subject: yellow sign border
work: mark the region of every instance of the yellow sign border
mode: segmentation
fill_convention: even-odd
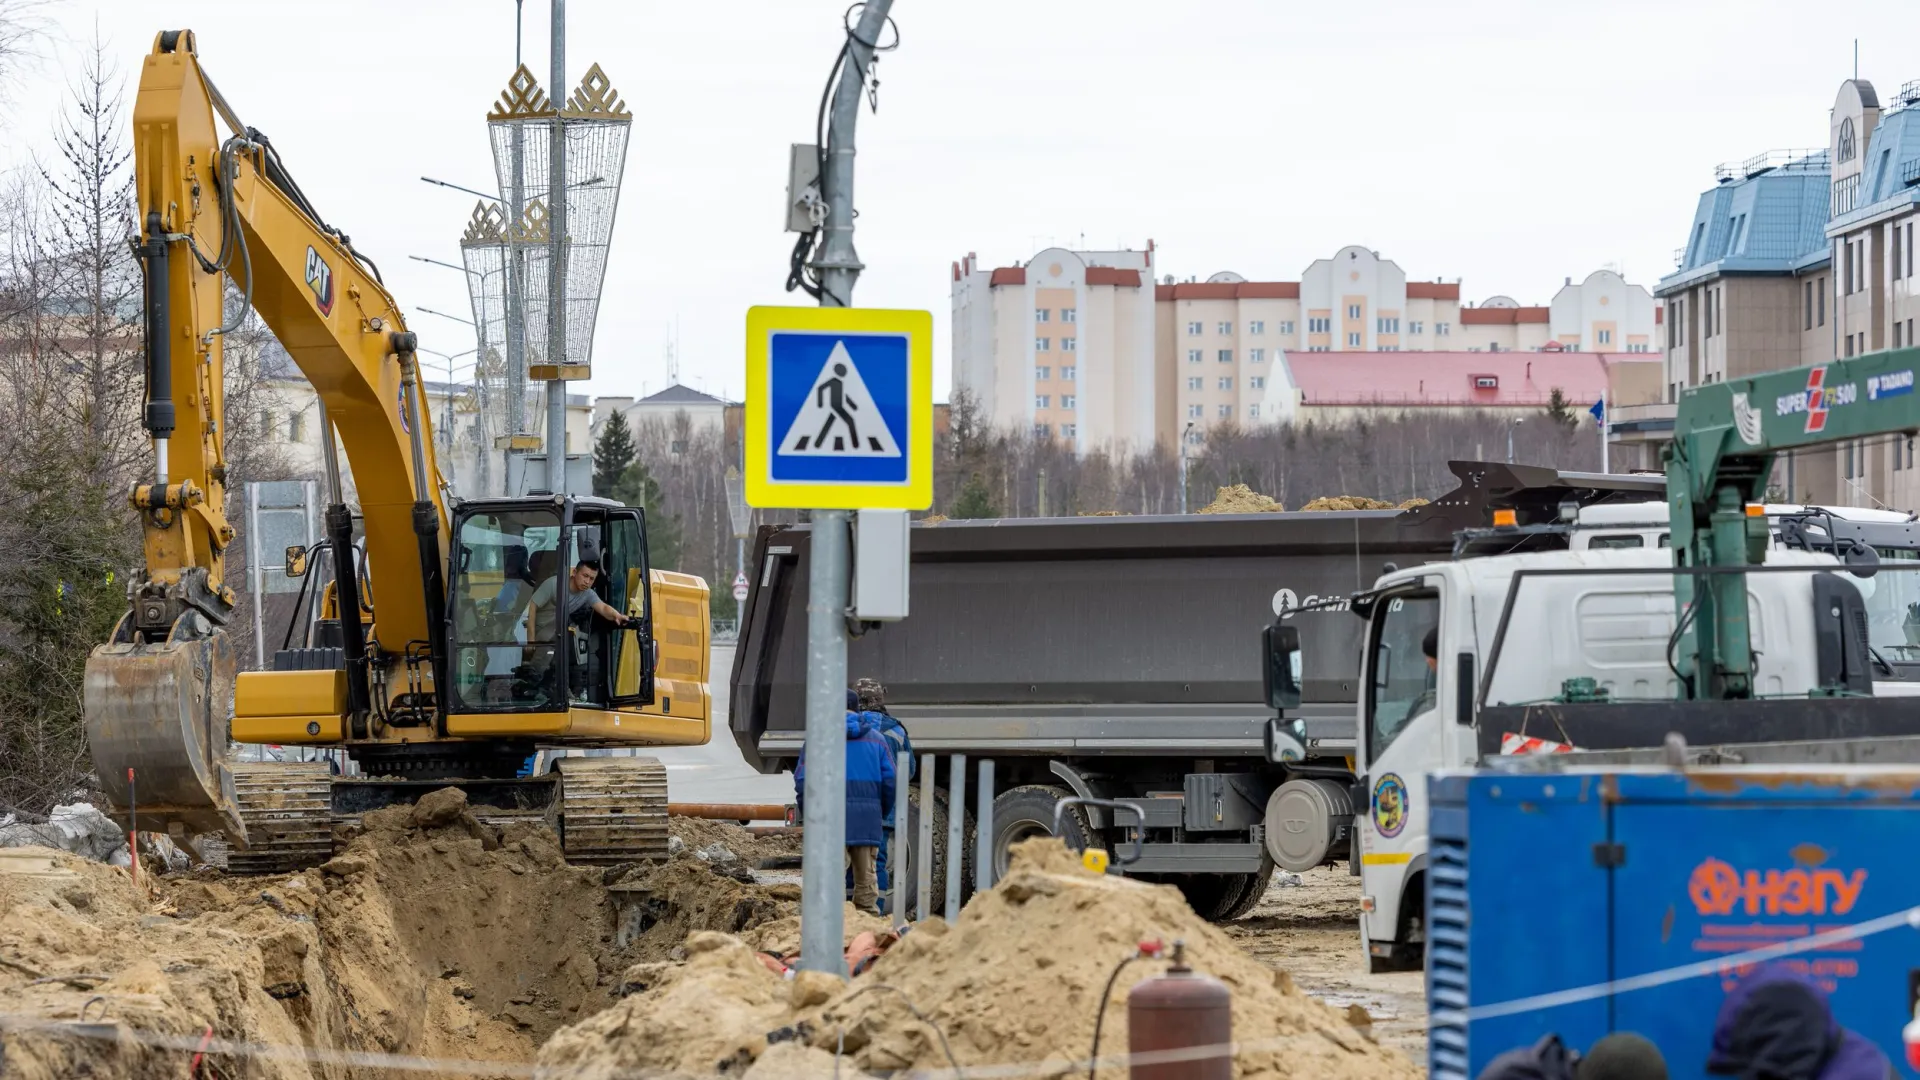
[[[746,317],[745,494],[749,506],[771,509],[929,509],[933,501],[932,313],[912,310],[754,306]],[[776,332],[903,334],[908,337],[908,429],[902,446],[908,457],[907,481],[903,484],[780,482],[771,477],[770,338]]]

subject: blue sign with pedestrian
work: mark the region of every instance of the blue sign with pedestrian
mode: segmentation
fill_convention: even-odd
[[[904,450],[908,421],[909,340],[905,334],[869,334],[786,332],[770,336],[769,377],[771,430],[778,440],[773,447],[770,476],[776,481],[905,484],[909,476]]]
[[[867,309],[754,307],[747,318],[747,387],[744,434],[746,498],[756,508],[923,510],[932,504],[932,319],[928,312]]]

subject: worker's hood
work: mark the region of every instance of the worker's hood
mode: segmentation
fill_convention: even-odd
[[[849,741],[871,733],[876,730],[876,726],[870,714],[849,710],[846,714],[846,736]]]
[[[1875,1045],[1841,1026],[1834,1017],[1824,994],[1811,982],[1778,964],[1764,967],[1732,990],[1723,1002],[1716,1021],[1707,1072],[1717,1075],[1785,1077],[1819,1080],[1882,1080],[1890,1074],[1888,1061]]]

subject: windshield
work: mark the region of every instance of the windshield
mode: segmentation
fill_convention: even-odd
[[[1404,729],[1410,719],[1435,707],[1436,670],[1434,660],[1426,651],[1427,637],[1437,628],[1439,605],[1437,594],[1430,592],[1401,594],[1385,602],[1384,611],[1375,621],[1369,661],[1368,724],[1368,759],[1375,762]]]
[[[1863,593],[1868,614],[1870,644],[1888,661],[1904,663],[1920,663],[1920,571],[1901,571],[1853,579]],[[1879,559],[1884,563],[1901,563],[1909,566],[1920,560],[1920,551],[1904,549],[1878,549]]]

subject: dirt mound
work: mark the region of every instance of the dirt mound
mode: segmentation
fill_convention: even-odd
[[[669,834],[680,839],[687,850],[697,851],[717,843],[751,866],[764,859],[800,855],[802,846],[801,836],[796,833],[774,832],[769,829],[743,827],[733,822],[678,816],[669,819]]]
[[[1042,1074],[1064,1074],[1087,1055],[1101,990],[1113,967],[1145,939],[1183,940],[1192,964],[1233,989],[1235,1038],[1254,1045],[1236,1059],[1240,1077],[1411,1080],[1421,1073],[1403,1054],[1377,1046],[1344,1013],[1308,999],[1287,978],[1237,950],[1224,934],[1192,913],[1176,888],[1088,873],[1057,840],[1037,840],[1018,846],[1013,870],[994,889],[973,899],[952,928],[934,919],[918,925],[864,974],[847,984],[811,972],[783,981],[757,962],[749,945],[728,935],[700,934],[688,939],[686,964],[651,965],[633,977],[633,994],[607,1012],[557,1033],[541,1051],[540,1066],[554,1074],[594,1078],[660,1070],[813,1076],[821,1060],[799,1048],[771,1051],[792,1042],[830,1053],[842,1046],[852,1067],[872,1073],[949,1068],[936,1026],[961,1066],[1044,1062]],[[1118,980],[1108,1006],[1102,1054],[1121,1053],[1127,1045],[1125,995],[1134,983],[1165,968],[1161,962],[1131,964]]]
[[[1280,512],[1286,510],[1283,505],[1270,497],[1254,491],[1244,483],[1218,488],[1214,501],[1196,512],[1203,514],[1228,514]]]
[[[1397,504],[1388,501],[1358,496],[1334,496],[1317,498],[1307,503],[1300,509],[1313,512],[1326,511],[1372,510],[1397,509]]]
[[[779,935],[797,921],[797,887],[742,885],[687,848],[667,865],[608,869],[566,866],[555,835],[535,822],[495,829],[475,819],[459,790],[429,793],[417,806],[369,812],[343,851],[319,868],[288,877],[239,878],[206,871],[144,882],[148,896],[135,895],[127,871],[41,848],[0,851],[0,1013],[48,1022],[11,1024],[0,1035],[8,1077],[179,1077],[199,1039],[292,1046],[292,1054],[247,1060],[216,1053],[214,1065],[230,1076],[355,1078],[422,1074],[348,1065],[341,1055],[366,1052],[521,1065],[554,1030],[606,1009],[636,961],[669,957],[692,932],[708,928]],[[735,826],[703,822],[702,845],[719,841],[750,852],[763,842]],[[80,1038],[56,1025],[80,1022],[83,1013],[109,1037]],[[609,879],[641,885],[642,895],[606,887]],[[623,938],[623,917],[652,920]],[[317,1063],[299,1058],[301,1047],[327,1048]],[[447,1073],[488,1075],[485,1064]]]

